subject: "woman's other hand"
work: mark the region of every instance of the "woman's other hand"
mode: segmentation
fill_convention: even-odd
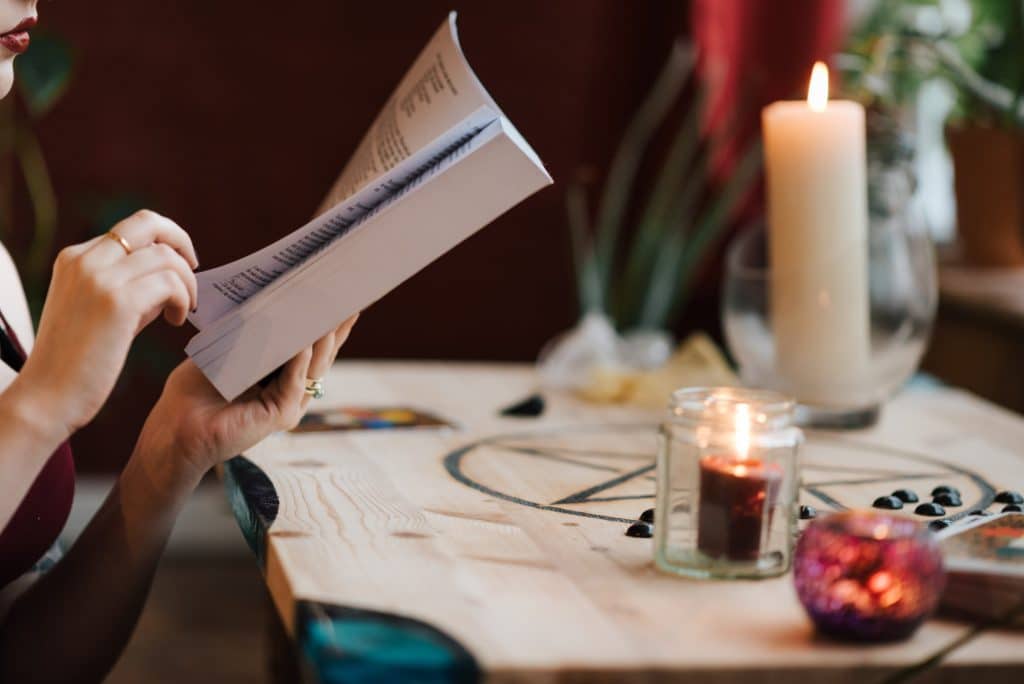
[[[318,378],[326,374],[358,318],[358,313],[291,359],[267,387],[254,387],[232,402],[225,401],[191,360],[185,360],[170,376],[161,396],[144,425],[132,459],[143,459],[151,478],[172,487],[192,488],[209,468],[248,449],[273,432],[295,428],[312,398],[305,392],[306,378]]]
[[[117,225],[113,230],[125,240],[130,250],[107,235],[64,249],[57,257],[34,348],[21,372],[10,388],[34,405],[35,409],[65,433],[65,437],[92,419],[108,397],[122,369],[133,338],[161,314],[173,325],[183,325],[190,310],[196,306],[197,286],[193,270],[199,266],[190,237],[179,226],[154,212],[142,210]]]

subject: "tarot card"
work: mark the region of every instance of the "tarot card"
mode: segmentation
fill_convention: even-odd
[[[434,414],[408,407],[349,407],[332,408],[308,413],[293,431],[299,433],[339,431],[384,430],[422,428],[456,428],[455,424]]]
[[[981,519],[977,522],[966,527],[952,528],[939,536],[946,566],[951,573],[982,574],[1024,582],[1024,513],[1007,513]]]

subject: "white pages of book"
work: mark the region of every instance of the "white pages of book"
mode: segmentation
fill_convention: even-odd
[[[420,54],[382,110],[326,198],[318,216],[308,224],[263,249],[231,263],[198,274],[200,304],[189,320],[200,330],[185,349],[225,398],[231,400],[345,319],[363,309],[522,200],[552,182],[537,155],[504,116],[471,70],[459,46],[453,12]]]

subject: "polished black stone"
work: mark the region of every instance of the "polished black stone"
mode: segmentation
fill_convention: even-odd
[[[803,520],[813,519],[817,516],[817,512],[815,508],[811,506],[807,505],[801,505],[799,509],[799,518]]]
[[[655,514],[654,509],[647,509],[640,514],[639,520],[646,523],[654,523],[654,518]]]
[[[995,500],[997,503],[1012,504],[1020,504],[1024,503],[1024,495],[1016,491],[1001,491],[996,495]]]
[[[956,488],[952,486],[948,485],[939,485],[934,488],[931,492],[931,496],[936,496],[944,493],[953,494],[960,498],[961,492]]]
[[[1024,507],[1020,504],[1006,504],[1000,511],[1004,513],[1011,512],[1024,512]]]
[[[900,489],[892,492],[892,496],[896,497],[905,503],[916,503],[919,501],[919,497],[914,491],[906,489]]]
[[[875,499],[872,505],[872,507],[889,510],[898,510],[903,508],[903,501],[894,496],[882,496]]]
[[[928,526],[931,530],[935,531],[939,531],[949,527],[951,523],[947,520],[943,519],[939,519],[930,522]]]
[[[505,408],[500,411],[500,415],[511,417],[537,417],[543,414],[545,407],[545,403],[544,398],[540,395],[533,395],[529,397]]]
[[[992,514],[987,511],[982,509],[974,509],[969,512],[969,515],[974,516],[988,516]]]
[[[951,493],[939,493],[932,498],[934,502],[943,506],[956,507],[962,506],[962,500],[958,495]]]
[[[940,504],[933,502],[926,502],[918,505],[915,509],[915,514],[934,517],[940,517],[945,515],[945,509]]]
[[[653,536],[653,527],[651,524],[644,522],[638,522],[631,525],[626,532],[626,536],[641,538],[649,538]]]

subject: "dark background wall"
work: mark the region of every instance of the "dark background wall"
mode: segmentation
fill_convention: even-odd
[[[42,3],[42,26],[64,37],[75,48],[76,70],[67,94],[40,125],[39,132],[61,203],[60,243],[84,240],[95,230],[97,198],[127,194],[176,220],[193,235],[204,268],[244,255],[305,222],[402,74],[454,3],[426,0],[401,4],[314,0],[296,4],[198,0],[168,2],[106,1]],[[650,84],[673,38],[686,28],[687,5],[680,1],[615,2],[522,0],[511,5],[468,1],[456,3],[463,48],[481,79],[545,161],[557,183],[583,166],[605,167],[631,111]],[[544,341],[576,320],[562,188],[558,183],[515,209],[384,299],[363,316],[344,356],[532,360]],[[79,466],[85,470],[114,468],[123,462],[168,369],[177,362],[190,332],[160,325],[145,334],[109,407],[77,440]]]

